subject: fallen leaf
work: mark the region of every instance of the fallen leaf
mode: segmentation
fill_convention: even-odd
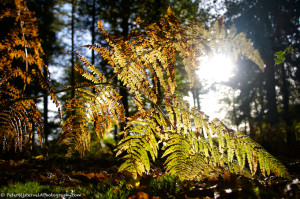
[[[44,158],[44,156],[43,155],[39,155],[35,157],[34,158],[34,159],[39,160],[43,160]]]
[[[148,199],[149,197],[149,195],[147,193],[143,192],[139,192],[137,193],[138,199]]]
[[[230,181],[230,176],[231,176],[229,172],[225,172],[224,175],[224,179]]]
[[[89,173],[84,175],[89,179],[91,179],[95,177],[95,173]]]
[[[120,191],[120,188],[117,188],[113,190],[113,193],[116,194]]]
[[[135,195],[129,197],[128,199],[149,199],[149,195],[147,193],[143,192],[139,191],[141,192],[139,192]]]
[[[104,176],[103,172],[98,172],[100,173],[96,173],[95,176],[95,177],[99,179],[100,178],[105,178],[105,174]]]
[[[48,182],[50,179],[40,174],[40,176],[39,176],[42,182]]]

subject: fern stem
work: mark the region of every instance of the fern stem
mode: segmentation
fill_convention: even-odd
[[[6,107],[10,106],[17,102],[21,101],[30,100],[34,100],[48,96],[52,94],[56,94],[68,91],[74,89],[88,87],[98,85],[110,85],[124,89],[128,89],[126,87],[111,83],[107,82],[103,83],[90,84],[82,85],[77,85],[73,87],[71,86],[64,89],[59,90],[50,92],[45,94],[35,96],[27,97],[22,97],[22,96],[13,100],[8,101],[10,102],[4,103],[4,104],[0,106],[0,109],[2,109]]]

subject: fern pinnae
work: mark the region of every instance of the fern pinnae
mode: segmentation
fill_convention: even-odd
[[[161,117],[153,116],[148,117],[146,113],[152,112],[152,110],[149,110],[144,113],[139,113],[135,116],[130,119],[127,125],[125,132],[119,133],[125,135],[122,140],[118,143],[118,147],[115,149],[117,157],[126,151],[127,154],[121,159],[125,159],[125,161],[122,165],[124,164],[128,166],[122,166],[119,171],[128,170],[125,168],[130,168],[131,172],[134,169],[138,169],[131,174],[135,179],[138,175],[142,175],[142,172],[148,172],[150,168],[150,161],[148,156],[148,152],[154,162],[157,157],[158,151],[158,144],[156,140],[155,135],[160,131],[160,127],[157,124],[161,123],[162,125]],[[140,165],[141,161],[143,166]]]

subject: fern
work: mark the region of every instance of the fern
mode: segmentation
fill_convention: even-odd
[[[285,167],[259,145],[253,141],[247,136],[229,129],[220,121],[216,119],[210,121],[207,115],[193,108],[191,109],[187,103],[181,100],[174,94],[176,87],[175,74],[175,56],[177,52],[181,58],[189,77],[190,86],[193,86],[194,70],[199,64],[198,57],[208,55],[222,50],[231,54],[235,57],[240,56],[250,59],[263,70],[264,64],[258,52],[246,38],[243,33],[236,34],[235,29],[226,30],[221,17],[212,29],[206,29],[203,23],[192,20],[185,27],[180,23],[169,8],[167,14],[161,19],[159,24],[153,23],[146,26],[140,19],[136,20],[143,28],[139,31],[130,32],[128,36],[119,38],[104,30],[102,21],[98,22],[98,27],[103,40],[107,42],[107,46],[93,45],[84,46],[98,52],[102,57],[112,68],[115,75],[123,84],[132,96],[138,109],[137,113],[129,118],[125,118],[119,96],[115,89],[119,85],[114,85],[111,81],[106,79],[86,58],[77,55],[87,69],[77,68],[81,75],[95,85],[78,90],[76,98],[69,101],[65,107],[67,111],[71,111],[77,113],[67,119],[63,126],[63,136],[61,140],[71,146],[70,151],[75,148],[83,156],[85,151],[89,146],[89,133],[95,125],[98,136],[101,140],[101,134],[110,131],[111,125],[127,120],[127,125],[125,130],[119,133],[122,137],[116,149],[116,156],[121,156],[124,161],[118,171],[129,172],[134,179],[138,179],[143,173],[150,170],[150,163],[158,158],[159,143],[162,143],[164,152],[162,157],[166,157],[165,166],[167,172],[178,175],[181,179],[200,180],[206,177],[217,176],[227,171],[238,173],[251,177],[257,172],[258,168],[263,175],[268,175],[272,172],[279,176],[288,177],[288,173]],[[157,103],[159,97],[163,97],[164,104]],[[158,96],[158,89],[162,89],[163,96]],[[95,93],[91,93],[91,89],[95,89]]]
[[[210,55],[220,51],[227,54],[237,60],[238,57],[241,56],[252,61],[264,71],[264,63],[259,53],[253,46],[250,40],[245,37],[247,36],[243,33],[236,34],[236,29],[237,28],[233,27],[228,30],[225,28],[222,17],[215,22],[213,29],[204,29],[204,23],[194,20],[190,20],[187,28],[187,32],[188,44],[193,46],[197,51],[197,57],[200,57],[204,55]],[[201,68],[201,61],[200,66]]]
[[[218,120],[209,121],[207,116],[203,113],[194,109],[190,110],[189,105],[181,100],[177,99],[172,90],[165,90],[165,106],[167,113],[161,113],[161,115],[167,115],[163,121],[169,125],[164,127],[162,133],[157,137],[164,137],[158,142],[165,142],[166,148],[163,157],[167,157],[165,162],[166,166],[166,170],[172,174],[177,174],[181,179],[198,180],[210,176],[218,176],[226,170],[250,176],[256,174],[258,163],[262,174],[270,174],[271,171],[279,176],[287,177],[288,173],[281,163],[277,161],[260,146],[254,142],[248,137],[238,132],[234,132],[230,130]],[[179,52],[179,54],[183,59],[186,70],[190,77],[190,82],[192,87],[193,74],[194,67],[198,64],[195,57],[205,55],[221,49],[233,54],[234,57],[241,55],[252,60],[263,70],[263,61],[258,53],[242,33],[236,35],[235,29],[231,29],[228,34],[221,20],[218,20],[215,24],[215,30],[206,30],[203,24],[195,21],[190,21],[186,33],[181,25],[180,26],[172,14],[169,9],[167,16],[161,22],[164,32],[170,31],[169,35],[172,35],[172,43],[169,47]],[[132,162],[132,156],[126,154],[125,161],[120,170],[125,170],[134,173],[134,177],[147,169],[132,172],[132,168],[141,168],[135,165],[138,160],[136,155]],[[123,150],[127,149],[127,153],[131,154],[130,146],[132,141],[126,137],[120,143]],[[274,162],[274,167],[270,168],[265,162]],[[142,146],[135,150],[145,150]],[[156,27],[155,30],[159,30],[154,24],[149,27]],[[248,162],[249,172],[245,166]],[[170,29],[165,28],[168,22]],[[147,160],[144,165],[149,165]]]
[[[186,117],[187,111],[189,115],[187,119],[181,120],[181,124],[178,126],[183,126],[182,131],[177,130],[175,135],[173,134],[167,142],[167,148],[163,156],[168,156],[166,162],[166,167],[169,172],[173,174],[178,174],[181,178],[190,180],[199,179],[205,176],[211,176],[218,175],[228,169],[232,172],[239,173],[249,176],[246,166],[247,164],[252,176],[257,172],[258,164],[262,175],[270,175],[271,172],[282,177],[288,177],[288,173],[285,167],[275,158],[266,151],[258,144],[253,141],[247,136],[239,132],[235,132],[229,129],[220,121],[215,119],[211,122],[208,121],[208,116],[201,112],[195,109],[187,110],[185,107],[187,106],[185,102],[179,100],[172,103],[175,105],[171,108],[175,111],[169,111],[169,114],[176,113],[175,118],[181,118]],[[189,126],[191,122],[194,129],[196,130],[185,132],[184,126]],[[183,172],[183,168],[190,172]],[[176,109],[181,109],[180,111],[176,111]]]
[[[0,124],[1,128],[0,141],[4,146],[7,151],[12,147],[14,147],[15,152],[18,148],[22,152],[23,147],[30,148],[32,147],[32,138],[34,135],[34,131],[42,132],[43,128],[43,124],[41,120],[41,114],[37,109],[34,102],[31,100],[27,100],[25,101],[20,101],[5,109],[2,109],[0,113]],[[40,143],[42,143],[42,134],[38,134]],[[10,146],[13,144],[15,146]]]
[[[58,142],[69,146],[69,150],[67,154],[68,157],[72,155],[74,151],[78,151],[81,157],[83,157],[86,149],[89,149],[90,145],[90,131],[93,129],[96,133],[99,140],[101,140],[104,134],[110,132],[114,124],[119,125],[119,121],[124,122],[124,111],[123,106],[120,102],[121,97],[119,95],[116,89],[111,85],[107,84],[106,78],[84,57],[77,54],[78,58],[82,61],[87,68],[87,70],[80,68],[76,68],[81,74],[84,77],[89,81],[94,83],[96,85],[91,85],[87,86],[83,85],[79,85],[80,88],[76,89],[76,94],[75,98],[68,101],[63,107],[63,114],[70,115],[64,123],[62,127],[62,136]]]
[[[0,133],[0,141],[5,149],[9,149],[12,144],[16,150],[22,150],[23,146],[32,147],[32,139],[36,131],[40,139],[40,143],[42,146],[43,130],[41,115],[36,107],[35,103],[30,96],[26,96],[26,86],[34,83],[44,89],[49,91],[54,102],[58,107],[58,102],[53,93],[50,84],[46,82],[42,71],[45,70],[49,73],[47,66],[43,65],[43,61],[40,57],[43,53],[38,35],[36,20],[28,9],[24,0],[14,0],[9,3],[14,5],[0,13],[0,21],[7,25],[7,21],[14,20],[9,24],[9,33],[1,35],[0,48],[0,91],[0,124],[1,128]]]
[[[118,135],[124,135],[124,138],[118,143],[118,147],[115,149],[117,156],[121,154],[126,151],[127,154],[122,157],[126,161],[120,166],[119,171],[123,171],[125,170],[131,173],[132,177],[135,179],[139,176],[141,176],[143,172],[149,172],[150,168],[150,160],[147,154],[149,154],[153,162],[156,160],[158,152],[158,143],[155,137],[160,134],[161,130],[160,125],[159,127],[160,119],[156,115],[154,110],[150,109],[150,110],[137,114],[136,114],[134,118],[131,118],[127,125],[126,130]]]

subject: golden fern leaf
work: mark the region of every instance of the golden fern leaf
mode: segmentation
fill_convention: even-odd
[[[181,34],[182,36],[182,43],[186,42],[187,46],[193,46],[193,52],[192,56],[198,58],[202,56],[210,56],[217,52],[221,52],[227,54],[237,60],[238,56],[241,56],[252,61],[259,66],[261,70],[264,70],[264,63],[259,53],[253,46],[250,40],[246,39],[246,35],[243,33],[236,34],[236,30],[233,26],[228,32],[223,23],[223,18],[219,18],[215,23],[214,27],[210,29],[205,29],[204,23],[193,20],[188,21],[187,30],[185,34]],[[188,64],[189,60],[185,61],[184,59],[184,63],[194,67],[186,67],[189,76],[191,73],[191,71],[199,65],[201,65],[201,62],[196,64]],[[179,44],[176,44],[179,52],[185,51],[185,48],[179,47]],[[184,58],[184,52],[179,55]],[[191,61],[196,62],[197,61]]]
[[[70,146],[70,152],[76,150],[78,151],[81,157],[83,157],[85,153],[85,150],[89,150],[90,137],[90,133],[92,129],[95,131],[99,140],[103,139],[103,135],[109,133],[114,125],[119,125],[119,122],[124,122],[124,111],[123,106],[120,102],[121,98],[118,93],[114,88],[109,85],[102,85],[98,86],[91,86],[86,88],[82,88],[76,89],[76,94],[75,98],[69,101],[64,105],[65,113],[68,115],[70,115],[65,122],[62,127],[62,136],[59,142]],[[90,91],[93,90],[94,92]]]
[[[75,67],[76,70],[87,80],[93,83],[93,85],[84,84],[75,86],[78,87],[75,98],[68,101],[64,106],[65,114],[69,115],[62,127],[62,136],[58,143],[69,145],[69,151],[68,156],[72,155],[72,152],[78,151],[81,157],[85,156],[85,151],[89,149],[91,136],[91,132],[95,131],[98,139],[101,140],[103,136],[110,132],[114,125],[118,125],[125,120],[124,109],[120,101],[121,97],[113,84],[109,83],[105,77],[96,67],[89,62],[87,58],[80,55],[76,52],[74,52],[81,61],[86,69]],[[98,46],[85,46],[94,49],[95,51],[104,53],[105,50]]]
[[[246,58],[249,59],[259,66],[262,71],[264,70],[264,63],[258,51],[253,47],[252,42],[248,39],[247,39],[245,34],[243,33],[238,33],[233,39],[229,41],[232,47],[231,48],[233,56],[236,60],[238,55],[241,55]]]

